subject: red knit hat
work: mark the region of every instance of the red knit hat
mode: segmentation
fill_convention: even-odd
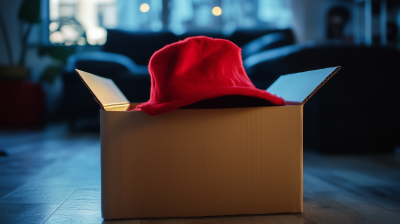
[[[150,115],[159,115],[199,101],[229,95],[239,95],[264,99],[274,105],[284,105],[284,100],[264,90],[257,89],[252,83],[248,77],[242,65],[241,53],[241,49],[233,43],[227,40],[198,36],[200,37],[191,37],[184,40],[166,46],[154,53],[149,62],[149,70],[151,77],[151,87],[150,100],[137,106],[135,111],[143,111]]]

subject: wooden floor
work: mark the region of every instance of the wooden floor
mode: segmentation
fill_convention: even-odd
[[[65,125],[53,125],[42,131],[18,132],[0,132],[0,149],[7,152],[9,156],[0,156],[0,223],[133,223],[137,224],[180,223],[200,224],[207,223],[272,223],[381,223],[385,224],[400,223],[400,153],[389,155],[367,155],[323,156],[313,153],[304,153],[304,213],[298,214],[283,214],[176,219],[113,220],[103,220],[101,216],[100,199],[100,143],[98,134],[69,134]]]

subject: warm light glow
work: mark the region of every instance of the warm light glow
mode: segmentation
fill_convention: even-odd
[[[140,7],[140,11],[144,12],[148,12],[150,8],[148,4],[147,3],[143,3]]]
[[[85,45],[86,43],[86,39],[84,37],[80,37],[77,42],[78,45]]]
[[[51,43],[56,44],[63,43],[65,41],[63,36],[61,32],[60,31],[56,31],[56,32],[50,34],[49,38]]]
[[[78,39],[80,35],[79,33],[73,26],[69,25],[65,25],[61,27],[60,30],[63,35],[64,39],[67,40],[74,41]]]
[[[104,28],[100,27],[90,27],[90,28],[86,30],[87,42],[91,45],[103,45],[106,41],[107,36],[107,32]]]
[[[55,31],[59,28],[59,24],[56,22],[52,22],[49,24],[49,28],[50,32],[54,32]]]
[[[217,6],[213,8],[212,11],[213,15],[218,16],[220,16],[222,13],[222,9],[219,7]]]

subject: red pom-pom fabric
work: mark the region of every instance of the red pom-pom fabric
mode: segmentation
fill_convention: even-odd
[[[229,95],[240,95],[264,99],[275,105],[284,105],[283,99],[264,90],[257,89],[252,83],[248,77],[243,67],[241,56],[241,49],[233,43],[227,40],[198,36],[200,37],[191,37],[184,40],[166,46],[153,54],[149,64],[149,70],[151,77],[151,87],[150,100],[137,106],[135,111],[143,111],[150,115],[159,115],[199,101]]]

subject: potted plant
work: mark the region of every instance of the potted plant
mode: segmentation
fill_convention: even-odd
[[[25,62],[27,46],[27,41],[32,28],[34,24],[40,22],[40,0],[24,0],[19,10],[18,15],[19,20],[23,23],[27,23],[27,28],[24,30],[22,38],[20,56],[17,64],[14,63],[13,53],[10,42],[7,30],[4,21],[3,17],[0,11],[0,28],[2,29],[3,37],[6,47],[7,54],[9,62],[9,66],[0,66],[0,78],[4,80],[4,79],[13,80],[26,80],[29,76],[29,70],[25,66]]]
[[[32,28],[34,24],[40,22],[40,0],[24,0],[22,3],[18,13],[18,17],[21,23],[27,24],[26,28],[23,33],[21,45],[21,50],[18,62],[14,63],[10,41],[4,21],[3,16],[0,14],[0,22],[9,62],[7,66],[0,66],[0,102],[8,109],[0,111],[0,127],[23,128],[38,128],[43,127],[45,114],[45,95],[42,87],[40,83],[36,83],[29,81],[29,69],[25,67],[25,62],[27,47],[27,41]]]

